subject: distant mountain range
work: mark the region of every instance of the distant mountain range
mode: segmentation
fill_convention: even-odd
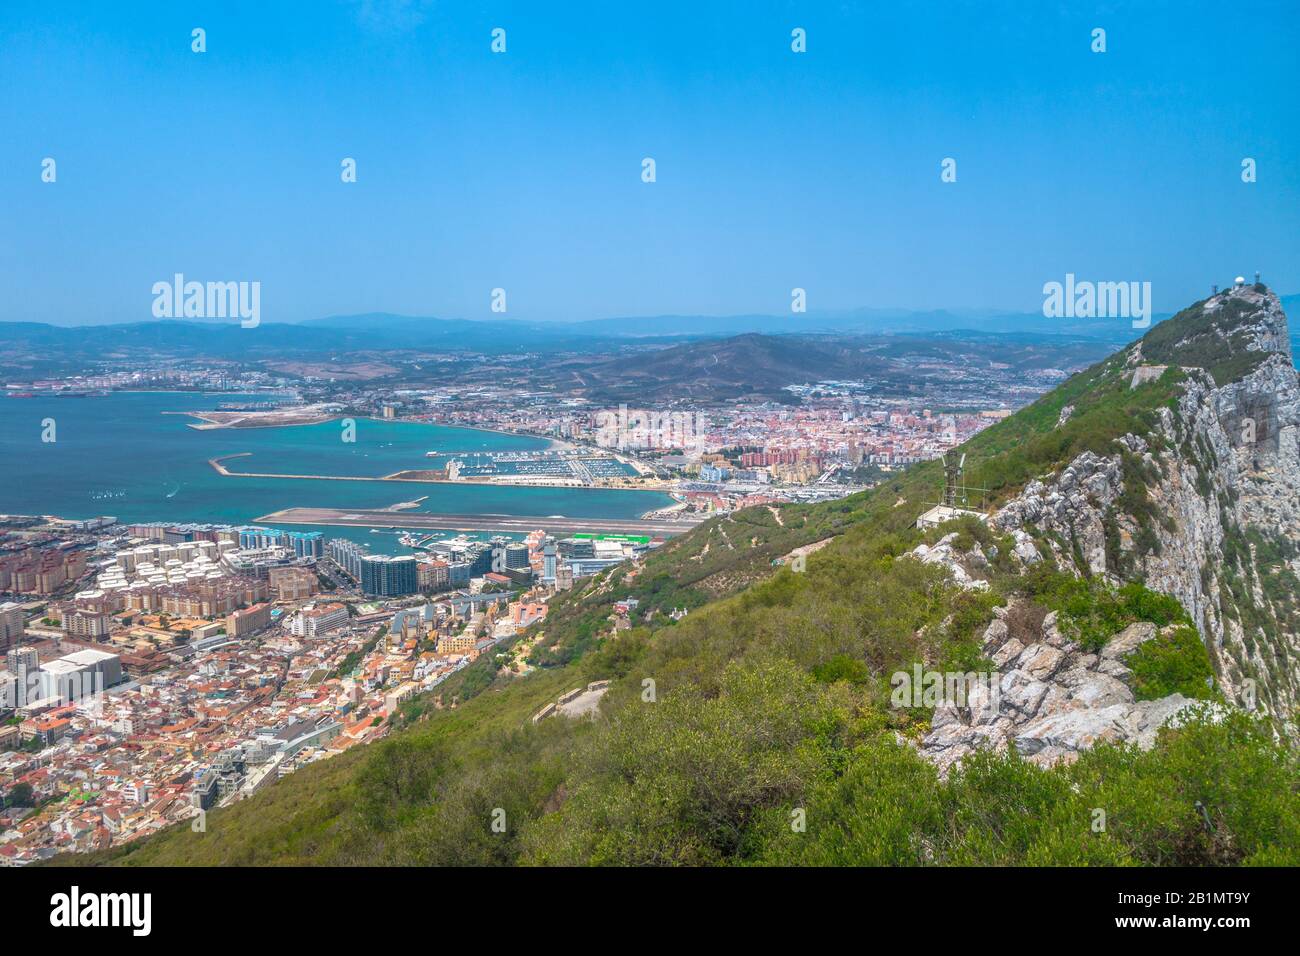
[[[881,395],[908,395],[927,385],[956,385],[955,366],[970,376],[999,367],[1004,375],[1052,369],[1073,370],[1093,363],[1109,352],[1108,347],[1096,341],[1010,334],[949,332],[932,335],[768,335],[749,333],[725,338],[689,341],[667,347],[599,358],[571,360],[572,375],[581,381],[583,394],[597,402],[696,402],[705,404],[732,399],[790,399],[786,386],[823,381],[846,380],[871,382]],[[553,371],[558,374],[570,370],[559,365]]]
[[[574,322],[531,322],[488,320],[477,321],[403,316],[387,313],[334,316],[303,322],[302,327],[371,330],[387,335],[427,336],[431,327],[470,335],[487,330],[499,334],[535,336],[538,341],[605,341],[625,339],[660,341],[668,339],[719,338],[754,333],[770,335],[795,334],[932,334],[938,332],[964,331],[1078,337],[1120,344],[1136,337],[1124,320],[1050,319],[1039,314],[973,310],[914,311],[901,309],[859,309],[835,312],[827,311],[785,315],[749,314],[722,316],[696,315],[667,315],[607,318]]]
[[[34,350],[90,350],[110,355],[143,348],[181,356],[207,355],[215,357],[245,358],[251,355],[326,354],[333,352],[368,352],[388,350],[477,351],[493,352],[595,350],[610,347],[611,341],[564,326],[549,327],[517,322],[479,322],[376,315],[328,318],[295,325],[264,322],[254,328],[243,329],[235,319],[222,322],[165,320],[117,325],[66,327],[35,323],[0,323],[0,343],[7,348],[25,347]]]
[[[254,329],[242,329],[236,320],[213,321],[167,320],[125,324],[71,327],[29,322],[0,322],[0,371],[53,374],[94,359],[125,359],[140,355],[241,360],[288,356],[325,358],[387,351],[474,352],[497,355],[522,353],[613,353],[628,347],[761,335],[893,336],[970,342],[1034,344],[1056,347],[1085,342],[1117,348],[1138,337],[1127,321],[1111,319],[1050,319],[1038,314],[972,310],[911,311],[898,309],[860,309],[841,312],[816,312],[785,316],[774,315],[618,317],[578,322],[536,322],[508,319],[474,320],[405,316],[382,312],[330,316],[295,324],[264,322]],[[1282,297],[1283,307],[1295,310],[1300,304],[1300,294]]]
[[[985,333],[1089,339],[1120,345],[1140,337],[1126,320],[1047,318],[1041,314],[983,309],[928,310],[859,308],[839,311],[821,311],[787,315],[747,314],[724,316],[694,315],[666,315],[604,318],[571,323],[479,321],[408,317],[387,313],[333,316],[302,323],[314,327],[369,329],[390,333],[426,334],[432,324],[471,331],[492,328],[517,336],[525,330],[546,340],[561,339],[587,340],[642,339],[657,341],[673,338],[717,338],[747,334],[909,334],[928,335],[944,332]],[[1280,297],[1284,308],[1293,310],[1300,303],[1300,294]],[[1154,315],[1153,325],[1172,317],[1172,312]]]
[[[906,334],[927,334],[943,331],[967,330],[988,332],[1075,336],[1108,340],[1131,338],[1121,322],[1106,320],[1072,320],[1066,323],[1037,314],[971,310],[914,311],[899,309],[864,309],[846,311],[784,315],[688,316],[676,315],[612,318],[581,322],[576,325],[600,334],[631,337],[652,336],[733,335],[755,332],[769,334],[806,333]]]
[[[681,315],[624,316],[570,322],[517,320],[507,318],[463,319],[376,312],[326,316],[297,323],[265,323],[317,329],[378,331],[404,340],[480,332],[507,332],[513,337],[532,333],[547,339],[717,337],[755,332],[767,334],[851,332],[873,334],[901,334],[961,330],[1079,336],[1092,338],[1133,340],[1123,321],[1107,319],[1060,319],[1044,317],[1041,313],[990,309],[962,309],[918,310],[864,307],[847,310],[827,310],[796,314]],[[118,329],[165,324],[174,320],[155,322],[57,326],[51,327]],[[230,326],[238,324],[228,319],[183,319],[175,323],[209,326]],[[0,328],[45,327],[47,323],[7,322],[0,317]],[[1300,304],[1300,294],[1279,296],[1283,308],[1292,309]],[[1157,313],[1155,323],[1168,318],[1173,313]]]

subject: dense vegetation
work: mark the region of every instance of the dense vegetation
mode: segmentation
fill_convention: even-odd
[[[1063,632],[1088,650],[1099,651],[1111,637],[1135,622],[1146,621],[1162,628],[1173,623],[1190,624],[1190,618],[1174,598],[1154,592],[1134,581],[1117,588],[1101,580],[1076,577],[1058,571],[1045,564],[1039,564],[1029,572],[1020,586],[1040,603],[1059,614]]]
[[[907,744],[925,733],[930,711],[890,707],[889,676],[914,664],[961,671],[987,668],[978,639],[997,606],[1013,602],[1009,627],[1036,627],[1054,610],[1063,633],[1093,650],[1133,622],[1150,621],[1162,634],[1128,656],[1138,697],[1216,697],[1207,653],[1181,606],[1133,581],[1120,585],[1039,565],[1027,574],[1012,559],[1012,542],[973,519],[924,533],[913,527],[917,514],[937,499],[943,472],[927,462],[864,494],[828,504],[752,510],[715,520],[667,545],[638,568],[620,567],[557,599],[531,654],[539,669],[523,679],[498,670],[495,658],[482,658],[440,689],[462,702],[450,710],[410,709],[406,726],[382,743],[307,767],[250,800],[210,813],[205,834],[184,826],[93,858],[115,863],[526,864],[1300,864],[1300,762],[1267,720],[1207,700],[1200,712],[1162,730],[1154,750],[1101,745],[1071,764],[1044,770],[1012,753],[971,758],[945,780]],[[1131,390],[1121,356],[1095,366],[968,444],[972,478],[999,501],[1083,451],[1115,454],[1115,439],[1130,431],[1149,436],[1155,410],[1177,399],[1180,370]],[[918,544],[954,530],[962,550],[980,549],[988,592],[961,590],[943,568],[902,557]],[[544,704],[588,680],[612,680],[597,721],[529,720]],[[793,549],[820,542],[802,574],[778,565]],[[630,596],[641,602],[626,627],[611,627],[612,604]],[[1283,552],[1283,546],[1261,538],[1240,547]],[[1156,478],[1126,469],[1126,482]]]
[[[1199,302],[1178,313],[1175,317],[1154,327],[1143,339],[1143,355],[1146,361],[1156,364],[1179,364],[1185,367],[1199,367],[1208,370],[1219,386],[1238,379],[1251,371],[1267,357],[1268,352],[1247,350],[1249,336],[1240,323],[1254,308],[1240,299],[1224,298],[1216,311],[1204,312],[1205,301]]]
[[[1192,699],[1206,699],[1212,696],[1213,672],[1199,634],[1194,627],[1184,624],[1167,634],[1162,634],[1145,643],[1127,657],[1125,662],[1133,672],[1135,696],[1140,700],[1156,699],[1177,693]]]
[[[207,834],[181,829],[107,855],[125,863],[302,862],[358,864],[541,863],[1207,863],[1300,861],[1300,802],[1295,755],[1256,717],[1210,715],[1164,733],[1155,751],[1100,747],[1072,766],[1045,771],[1012,755],[977,759],[946,781],[895,736],[918,737],[930,715],[889,708],[887,675],[916,661],[945,666],[977,666],[976,634],[997,603],[1012,597],[1104,628],[1145,619],[1161,625],[1181,620],[1166,598],[1134,585],[1112,592],[1095,583],[1076,593],[1066,575],[999,575],[990,594],[958,591],[941,569],[898,557],[921,533],[876,538],[851,528],[835,544],[812,556],[805,575],[783,569],[733,597],[707,605],[676,624],[627,629],[570,665],[496,685],[454,710],[439,712],[379,745],[306,768],[257,798],[209,815]],[[1206,665],[1199,640],[1184,648],[1179,635],[1134,668],[1140,679],[1188,691]],[[598,676],[615,679],[599,722],[527,719],[566,689]],[[1106,830],[1093,830],[1097,807],[1106,812]]]

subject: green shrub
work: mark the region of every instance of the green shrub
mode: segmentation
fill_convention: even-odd
[[[871,679],[871,673],[864,661],[843,654],[839,654],[822,664],[815,666],[812,671],[814,678],[821,683],[831,683],[842,681],[857,685],[868,683]]]
[[[1167,635],[1159,635],[1145,642],[1125,658],[1125,663],[1133,672],[1135,694],[1138,700],[1153,700],[1178,692],[1191,699],[1207,699],[1214,696],[1212,667],[1204,644],[1195,628],[1190,626],[1180,626]]]
[[[1018,586],[1022,592],[1050,610],[1058,611],[1058,625],[1065,634],[1090,651],[1100,650],[1109,639],[1133,623],[1147,621],[1161,628],[1173,623],[1191,623],[1182,607],[1173,597],[1152,591],[1140,583],[1131,582],[1118,589],[1101,580],[1078,578],[1039,564],[1027,574]]]

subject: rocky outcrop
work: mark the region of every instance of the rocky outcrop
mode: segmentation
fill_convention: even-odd
[[[958,550],[955,544],[958,534],[954,531],[944,536],[932,546],[923,544],[916,547],[910,554],[915,558],[925,564],[937,564],[947,569],[955,583],[962,588],[972,590],[986,590],[990,587],[987,581],[972,574],[968,568],[972,563],[985,561],[984,555],[977,550],[968,554],[964,554]]]
[[[1031,534],[1063,568],[1123,580],[1141,578],[1150,588],[1175,596],[1197,624],[1214,665],[1219,686],[1235,702],[1289,721],[1300,706],[1300,638],[1296,627],[1300,556],[1286,544],[1300,542],[1300,381],[1291,354],[1285,315],[1276,297],[1262,287],[1244,286],[1217,295],[1179,316],[1154,344],[1149,336],[1127,350],[1125,369],[1153,368],[1151,374],[1130,376],[1135,387],[1154,375],[1153,361],[1179,365],[1185,376],[1175,402],[1156,410],[1157,426],[1147,435],[1128,434],[1115,442],[1112,454],[1082,453],[1055,475],[1032,481],[990,519],[994,528]],[[1125,506],[1125,484],[1130,481],[1141,482],[1149,506],[1142,515]],[[1193,367],[1191,358],[1214,368]]]
[[[1192,702],[1179,693],[1154,701],[1136,701],[1125,657],[1158,632],[1153,624],[1136,623],[1111,639],[1099,654],[1088,653],[1059,632],[1055,612],[1046,616],[1041,628],[1028,635],[1014,636],[1007,624],[1008,609],[1000,607],[982,637],[983,651],[999,668],[985,680],[972,675],[964,684],[964,701],[947,699],[935,707],[930,731],[921,744],[921,753],[936,763],[943,774],[975,750],[989,747],[998,753],[1012,747],[1030,761],[1044,766],[1075,759],[1080,752],[1100,742],[1133,743],[1146,749],[1154,745],[1158,729]]]
[[[1086,564],[1093,573],[1106,573],[1106,564],[1104,516],[1122,490],[1120,456],[1102,457],[1088,452],[1079,456],[1049,482],[1035,480],[1028,483],[1020,496],[1003,507],[993,519],[993,525],[998,529],[1021,531],[1027,527],[1050,531],[1078,546]]]

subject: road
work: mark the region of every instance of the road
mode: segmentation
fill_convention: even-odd
[[[437,514],[421,512],[398,512],[379,510],[351,510],[320,508],[289,508],[256,518],[258,524],[289,524],[347,526],[420,530],[471,531],[494,531],[524,534],[534,530],[559,535],[582,532],[641,535],[672,535],[685,533],[706,519],[701,516],[676,519],[622,519],[552,516],[525,516],[490,514]]]

